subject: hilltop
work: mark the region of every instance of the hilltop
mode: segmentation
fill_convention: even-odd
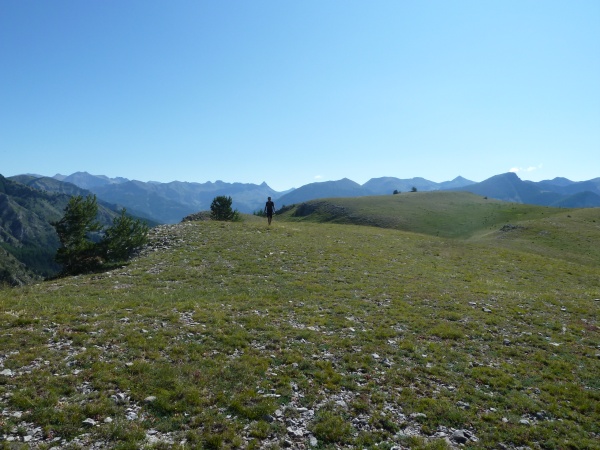
[[[535,207],[478,199],[467,193],[403,193],[375,206],[373,198],[306,203],[304,214],[295,215],[301,204],[276,217],[270,229],[260,218],[247,215],[242,223],[190,222],[153,228],[152,244],[132,263],[105,274],[83,275],[0,292],[0,397],[4,402],[0,439],[39,448],[388,448],[411,449],[504,448],[596,448],[600,434],[600,323],[600,256],[592,244],[600,238],[599,211]]]

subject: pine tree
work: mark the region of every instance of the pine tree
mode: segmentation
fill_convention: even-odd
[[[218,196],[213,199],[210,207],[211,211],[211,218],[214,220],[227,221],[231,221],[236,220],[240,217],[237,211],[232,210],[232,198],[227,196]]]
[[[64,274],[75,274],[98,270],[107,262],[125,261],[131,257],[137,249],[144,245],[147,241],[148,226],[138,219],[134,219],[126,215],[126,209],[122,210],[120,216],[115,218],[112,225],[104,231],[103,238],[100,234],[102,227],[97,220],[98,208],[96,196],[81,197],[77,196],[71,198],[65,210],[65,214],[61,220],[52,224],[56,229],[61,245],[56,254],[55,260],[62,265]]]
[[[84,200],[83,196],[76,196],[71,198],[65,209],[65,215],[57,222],[52,223],[57,232],[61,245],[57,252],[55,259],[59,264],[63,265],[63,272],[73,274],[95,269],[101,265],[102,261],[98,256],[97,245],[92,239],[93,234],[99,232],[102,227],[96,219],[98,209],[96,196],[87,196]]]
[[[103,257],[109,262],[125,261],[131,257],[137,249],[143,246],[147,241],[148,226],[138,219],[134,219],[126,215],[126,209],[123,208],[120,216],[113,220],[113,225],[105,230],[105,234],[101,244]]]

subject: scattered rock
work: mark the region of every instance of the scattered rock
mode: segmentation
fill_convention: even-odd
[[[118,393],[110,397],[118,404],[123,404],[128,402],[128,397],[126,394],[122,393]]]
[[[91,418],[87,418],[81,422],[85,425],[90,426],[96,426],[97,422],[93,419]]]
[[[505,232],[513,231],[518,230],[524,229],[526,228],[520,225],[508,224],[506,224],[500,228],[500,231]]]
[[[463,430],[456,430],[451,436],[451,440],[457,443],[461,444],[465,444],[469,440],[467,436],[465,434]]]
[[[299,438],[303,437],[304,433],[302,429],[291,427],[287,427],[287,429],[288,435],[292,437]]]
[[[348,407],[347,403],[342,399],[343,400],[338,400],[334,403],[344,409],[347,409]]]

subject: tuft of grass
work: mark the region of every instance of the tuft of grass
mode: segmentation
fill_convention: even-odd
[[[347,444],[353,433],[353,427],[340,415],[334,411],[328,410],[324,410],[318,414],[313,423],[311,430],[314,434],[316,438],[328,444]]]

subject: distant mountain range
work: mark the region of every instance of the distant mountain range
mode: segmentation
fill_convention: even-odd
[[[473,193],[509,202],[541,205],[546,206],[575,208],[600,207],[600,177],[588,181],[574,182],[564,178],[558,178],[536,182],[522,180],[514,173],[505,173],[465,187],[460,189]]]
[[[6,178],[0,175],[0,283],[19,284],[55,274],[58,268],[53,259],[59,242],[51,222],[60,219],[71,196],[95,194],[98,199],[101,223],[109,224],[124,206],[131,215],[146,219],[151,224],[180,222],[185,216],[209,209],[213,198],[220,195],[232,196],[234,207],[245,214],[262,209],[268,195],[274,199],[278,208],[321,198],[391,195],[394,191],[402,193],[411,191],[458,190],[471,192],[481,196],[512,202],[572,208],[600,207],[600,178],[578,182],[562,178],[537,182],[523,181],[514,173],[500,174],[478,183],[459,177],[447,182],[437,183],[422,178],[400,179],[392,177],[373,178],[362,185],[348,179],[307,184],[291,191],[277,192],[264,183],[260,184],[228,183],[220,181],[203,183],[174,182],[166,183],[133,181],[125,178],[113,178],[81,172],[66,176],[47,177],[36,175],[22,175]]]
[[[406,192],[415,189],[419,191],[424,191],[443,190],[455,188],[463,188],[476,183],[462,177],[458,177],[451,181],[438,183],[418,177],[409,179],[400,179],[392,177],[372,178],[362,185],[346,178],[336,181],[332,181],[313,183],[303,186],[288,193],[277,197],[278,206],[289,205],[293,204],[321,198],[350,197],[377,195],[388,195],[397,192]]]
[[[462,190],[505,201],[562,207],[600,207],[600,178],[587,181],[574,182],[562,177],[538,182],[523,181],[514,173],[500,174],[478,183],[460,177],[440,183],[418,177],[407,179],[388,177],[374,178],[361,185],[349,179],[312,183],[286,192],[277,192],[265,184],[215,182],[197,183],[175,181],[168,183],[134,181],[123,178],[111,178],[101,175],[92,175],[86,172],[78,172],[71,175],[56,175],[52,178],[28,175],[15,177],[11,179],[39,189],[55,192],[70,193],[76,187],[96,194],[100,200],[126,208],[131,214],[161,223],[177,223],[185,216],[208,209],[214,197],[221,195],[232,196],[234,208],[243,213],[251,213],[263,208],[267,197],[272,196],[278,208],[283,206],[320,198],[349,197],[391,194],[395,192],[446,190]]]
[[[374,178],[361,185],[347,179],[342,180],[308,184],[282,196],[277,199],[278,206],[289,205],[319,198],[348,197],[391,194],[395,191],[402,192],[408,192],[415,189],[419,191],[450,190],[458,190],[471,192],[479,195],[504,201],[548,206],[580,208],[585,207],[600,207],[600,178],[581,182],[574,182],[564,178],[558,178],[539,182],[523,181],[514,173],[508,173],[494,176],[479,183],[468,180],[462,177],[458,177],[451,181],[437,183],[422,178],[402,179],[388,177]]]

